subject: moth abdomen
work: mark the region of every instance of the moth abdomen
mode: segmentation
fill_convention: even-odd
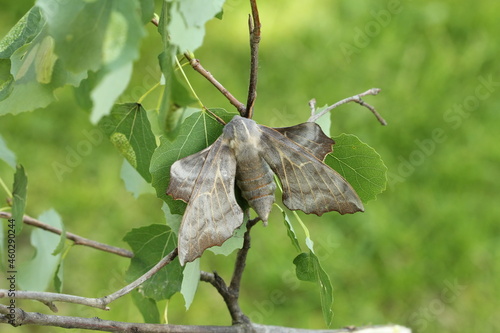
[[[256,212],[263,221],[266,222],[274,202],[274,195],[276,187],[272,170],[266,164],[261,161],[261,166],[257,167],[253,167],[243,166],[237,169],[236,182],[241,191],[241,195]]]

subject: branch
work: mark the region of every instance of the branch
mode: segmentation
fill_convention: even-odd
[[[250,35],[251,66],[250,71],[250,77],[246,110],[245,114],[241,116],[252,118],[253,114],[253,109],[255,101],[257,94],[256,90],[257,86],[258,66],[258,55],[259,45],[261,37],[261,26],[256,0],[250,0],[252,14],[249,18],[248,22]]]
[[[39,301],[45,304],[50,304],[55,301],[67,303],[78,304],[101,309],[105,310],[109,310],[103,298],[88,298],[79,296],[64,294],[48,292],[22,291],[15,290],[15,296],[8,298],[13,299],[23,299],[34,300]],[[0,289],[0,298],[7,298],[8,293],[9,291],[4,289]],[[50,309],[54,311],[55,313],[54,308]]]
[[[383,125],[387,125],[387,123],[375,109],[374,107],[367,103],[360,98],[367,95],[377,95],[381,90],[377,88],[372,88],[360,94],[350,97],[344,99],[328,107],[324,110],[318,114],[314,114],[314,110],[312,110],[311,116],[308,120],[308,122],[314,122],[322,116],[328,112],[341,105],[350,102],[355,102],[369,109],[375,116],[379,122]],[[312,100],[309,105],[311,106]]]
[[[195,70],[208,80],[213,85],[224,95],[233,106],[235,106],[239,113],[243,116],[246,111],[245,105],[239,101],[220,83],[214,78],[212,74],[205,69],[201,64],[199,60],[191,57],[188,53],[184,53],[184,55],[189,62],[193,69]]]
[[[246,332],[265,333],[349,333],[353,332],[362,333],[412,333],[409,329],[397,325],[379,326],[375,326],[363,328],[348,328],[337,330],[317,330],[299,329],[255,324],[251,325],[215,326],[194,326],[163,324],[132,323],[104,320],[97,317],[90,318],[86,318],[66,316],[48,315],[32,312],[26,312],[19,308],[12,309],[0,304],[0,323],[7,323],[13,326],[28,325],[50,326],[54,327],[112,332],[125,332],[144,333],[148,332],[155,333],[178,333],[183,332],[202,333],[242,333]]]
[[[242,324],[249,324],[250,322],[249,318],[245,315],[244,315],[239,306],[238,301],[238,295],[233,292],[226,284],[224,280],[216,272],[212,273],[202,272],[201,271],[200,280],[212,284],[218,292],[222,297],[227,306],[231,316],[233,325]]]
[[[116,254],[123,257],[132,258],[134,254],[130,251],[125,249],[112,246],[108,245],[92,240],[85,238],[69,232],[66,232],[66,238],[72,240],[75,245],[81,245],[94,248],[103,251],[111,253]],[[30,216],[24,215],[23,220],[24,223],[56,234],[61,235],[62,231],[54,227],[44,223]],[[9,213],[5,212],[0,212],[0,218],[10,219],[13,216]]]
[[[155,274],[162,268],[168,264],[177,257],[179,249],[175,248],[152,268],[136,280],[130,284],[114,293],[108,296],[103,297],[108,304],[130,292],[134,289],[139,286],[150,278]]]
[[[246,265],[246,260],[247,254],[250,248],[250,230],[261,219],[257,217],[257,218],[248,221],[246,225],[247,229],[245,232],[243,246],[238,252],[235,264],[235,267],[230,285],[228,286],[222,278],[216,272],[210,273],[201,271],[200,280],[212,284],[223,298],[227,306],[231,316],[233,325],[238,324],[246,324],[250,323],[249,318],[242,312],[238,302],[240,285],[244,269]]]
[[[244,239],[242,248],[238,251],[235,265],[235,269],[233,275],[230,286],[230,289],[239,294],[239,290],[244,269],[246,265],[246,260],[248,252],[250,248],[250,240],[251,242],[250,233],[251,229],[257,222],[261,220],[258,216],[257,218],[248,221],[246,225],[247,229],[244,235]]]
[[[27,299],[36,300],[48,304],[54,301],[56,301],[77,304],[98,308],[105,310],[109,310],[108,304],[121,297],[129,293],[146,281],[159,271],[162,268],[171,262],[177,255],[177,248],[175,248],[152,268],[140,277],[128,285],[110,295],[99,298],[89,298],[78,296],[64,294],[45,292],[21,291],[16,291],[15,296],[9,298],[22,299]],[[8,290],[0,289],[0,298],[6,298],[8,294]]]
[[[212,74],[205,69],[200,63],[198,59],[194,59],[190,54],[186,52],[184,56],[189,62],[193,69],[195,70],[208,80],[213,85],[227,98],[232,105],[236,107],[241,116],[246,112],[245,105],[237,100],[227,89],[214,78]],[[156,16],[151,19],[151,23],[158,27],[159,21]]]

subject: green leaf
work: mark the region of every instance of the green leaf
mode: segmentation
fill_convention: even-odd
[[[93,106],[93,102],[91,96],[92,91],[102,78],[104,74],[104,71],[100,71],[98,72],[89,72],[87,77],[81,81],[79,85],[73,88],[75,99],[78,105],[84,109],[90,111]]]
[[[110,115],[101,119],[99,126],[106,134],[114,145],[147,182],[151,182],[151,176],[149,169],[151,158],[156,147],[156,141],[151,128],[146,112],[140,104],[134,103],[128,103],[126,104],[116,104],[113,108]]]
[[[0,134],[0,160],[2,160],[8,164],[8,165],[14,169],[16,169],[16,156],[7,146],[2,136]]]
[[[375,198],[377,195],[385,190],[387,181],[387,169],[380,156],[373,148],[362,142],[354,135],[343,134],[333,138],[335,140],[334,151],[326,156],[325,163],[337,171],[350,183],[357,193],[362,201],[366,202]]]
[[[172,214],[168,205],[164,202],[163,202],[162,206],[162,210],[164,213],[166,223],[171,229],[177,236],[180,225],[183,216],[178,214]]]
[[[59,254],[62,253],[65,248],[66,238],[66,232],[64,224],[61,224],[61,233],[59,239],[59,241],[56,247],[52,253],[54,256]]]
[[[10,74],[11,63],[10,59],[0,59],[0,101],[4,100],[5,99],[9,96],[13,89],[14,78],[13,77],[11,73]]]
[[[30,42],[41,30],[43,22],[38,8],[34,7],[25,14],[9,32],[0,42],[0,101],[6,99],[11,93],[14,87],[14,78],[11,73],[11,63],[10,58],[14,52],[25,44]],[[0,114],[8,113],[0,110]],[[8,112],[13,112],[7,108]]]
[[[302,281],[315,282],[317,281],[317,277],[314,270],[314,264],[310,254],[305,252],[298,255],[293,261],[293,262],[296,267],[296,274],[298,279]]]
[[[134,198],[138,198],[141,194],[155,194],[154,188],[147,182],[141,176],[125,159],[122,164],[122,167],[120,172],[120,176],[124,183],[127,190],[133,194]]]
[[[130,282],[134,281],[148,271],[176,247],[176,237],[172,230],[165,225],[155,224],[149,226],[133,229],[124,238],[131,248],[134,254],[126,274],[126,280]],[[182,268],[177,259],[164,267],[151,278],[142,284],[140,291],[143,296],[151,298],[156,301],[168,299],[181,289],[182,277]]]
[[[306,237],[305,242],[310,251],[309,253],[301,253],[295,258],[293,262],[296,266],[296,274],[299,280],[313,282],[317,282],[320,288],[320,296],[323,314],[326,324],[330,326],[333,314],[331,309],[333,302],[333,295],[331,283],[329,277],[320,264],[319,260],[315,254],[314,249],[314,243],[310,237],[309,230],[297,214],[296,212],[293,212],[304,231]]]
[[[175,74],[172,78],[172,92],[171,90],[172,96],[172,102],[175,106],[180,107],[185,107],[190,105],[198,101],[192,97],[190,92],[181,79],[180,81]]]
[[[140,5],[141,9],[141,21],[145,24],[149,22],[153,18],[154,14],[155,5],[154,0],[139,0]]]
[[[61,260],[58,265],[55,272],[53,282],[55,291],[59,293],[63,292],[62,291],[63,285],[63,261]]]
[[[26,204],[27,194],[27,187],[28,179],[23,166],[19,164],[16,168],[16,171],[14,175],[14,181],[12,194],[13,194],[12,214],[12,218],[16,221],[16,234],[19,234],[22,229],[23,223],[23,218]]]
[[[302,250],[300,247],[299,241],[297,238],[297,234],[295,233],[295,229],[293,228],[292,221],[290,221],[290,218],[284,209],[279,206],[279,205],[275,203],[274,206],[278,208],[281,212],[282,215],[283,213],[283,224],[284,222],[286,228],[286,232],[291,241],[293,246],[297,249],[297,251],[301,252]],[[277,180],[277,176],[274,176],[275,180],[276,182]],[[300,221],[301,225],[306,226],[301,222],[303,221]],[[281,186],[279,186],[280,191],[281,193]]]
[[[168,39],[166,42],[165,51],[158,56],[161,70],[163,75],[164,83],[164,89],[158,113],[158,126],[161,131],[167,133],[173,130],[175,126],[175,122],[172,118],[172,114],[177,108],[173,101],[172,87],[173,85],[174,69],[173,56],[170,51]]]
[[[181,294],[183,295],[185,302],[185,306],[186,310],[188,310],[194,298],[200,279],[200,259],[198,258],[192,262],[188,262],[183,272],[183,279],[181,289]]]
[[[169,15],[170,19],[167,24],[167,28],[170,36],[170,42],[175,45],[180,53],[187,51],[193,52],[202,45],[205,32],[205,23],[221,12],[225,0],[215,0],[211,1],[199,0],[173,0],[169,7]]]
[[[140,41],[145,34],[140,15],[140,9],[137,1],[126,1],[118,0],[96,1],[76,0],[68,1],[38,0],[36,5],[41,9],[46,20],[51,35],[55,40],[55,47],[56,53],[64,63],[67,69],[75,73],[89,70],[96,71],[103,67],[110,69],[120,68],[138,58]]]
[[[52,255],[56,255],[61,254],[60,261],[55,272],[53,282],[55,290],[60,293],[62,292],[63,284],[64,258],[65,259],[70,250],[74,244],[73,243],[69,244],[66,240],[66,235],[65,226],[63,223],[61,227],[62,231],[59,244],[56,249],[53,251]]]
[[[285,210],[283,210],[280,206],[276,204],[275,206],[279,208],[281,210],[283,217],[283,221],[287,230],[287,234],[292,243],[292,244],[300,253],[301,249],[301,248],[294,229],[292,224]]]
[[[9,59],[14,52],[16,50],[25,44],[30,42],[41,30],[44,21],[43,21],[38,7],[33,7],[24,15],[0,42],[0,59]]]
[[[296,266],[296,274],[299,279],[303,281],[316,282],[320,288],[320,295],[323,315],[327,326],[331,325],[333,314],[332,310],[333,298],[333,290],[329,276],[327,274],[322,267],[316,255],[311,251],[308,253],[301,253],[295,258],[293,262]]]
[[[246,231],[246,226],[247,225],[243,224],[235,231],[233,236],[227,240],[220,246],[214,246],[207,249],[217,255],[222,255],[227,256],[234,252],[234,251],[242,248],[244,239],[244,234]],[[244,220],[248,220],[248,216],[244,216]]]
[[[191,95],[191,93],[188,89],[176,75],[174,70],[174,66],[171,62],[172,58],[167,56],[165,52],[159,56],[163,77],[165,79],[163,97],[160,106],[158,117],[159,125],[160,129],[168,134],[175,130],[178,123],[178,118],[183,115],[182,109],[192,104],[197,101]]]
[[[54,90],[67,84],[75,86],[79,84],[86,76],[86,72],[74,73],[69,72],[54,52],[54,39],[49,35],[47,26],[43,26],[42,30],[36,36],[33,40],[14,51],[10,58],[11,66],[10,71],[11,75],[7,77],[5,67],[9,65],[3,60],[0,69],[0,74],[5,81],[0,83],[1,88],[0,93],[1,98],[0,103],[0,115],[9,113],[16,114],[27,111],[31,111],[35,109],[45,107],[55,100]]]
[[[331,128],[331,118],[329,112],[318,119],[317,118],[316,122],[321,128],[324,133],[328,136],[330,136]],[[315,110],[315,114],[316,114],[320,113],[327,108],[328,108],[328,105],[325,105],[325,106],[318,108]]]
[[[176,65],[175,60],[176,54],[188,51],[193,51],[201,46],[205,32],[205,23],[216,15],[221,11],[224,0],[207,1],[201,0],[175,0],[171,1],[164,1],[158,29],[162,37],[163,47],[163,51],[159,56],[159,61],[165,81],[163,96],[160,106],[158,118],[159,124],[159,128],[168,133],[174,130],[180,112],[176,112],[180,107],[187,106],[195,101],[192,97],[190,93],[176,77],[174,69]]]
[[[18,272],[18,282],[21,289],[35,291],[45,291],[53,280],[55,275],[58,271],[58,267],[61,259],[61,253],[54,255],[53,254],[60,241],[61,236],[38,228],[34,228],[31,234],[31,243],[36,251],[35,255],[30,261],[22,263],[19,267]],[[62,222],[60,217],[55,210],[52,209],[41,214],[38,218],[38,220],[55,228],[62,229]]]
[[[136,290],[131,291],[132,298],[134,303],[141,313],[144,319],[145,323],[160,323],[160,315],[156,301],[154,299],[144,296]]]
[[[209,114],[205,110],[192,114],[192,115],[184,120],[175,139],[172,141],[165,137],[160,137],[160,144],[152,156],[150,170],[152,178],[152,184],[156,191],[158,197],[166,202],[169,206],[172,214],[183,214],[186,205],[183,201],[173,199],[165,194],[170,178],[170,166],[177,160],[202,150],[212,144],[222,132],[223,126],[219,123]],[[225,121],[229,121],[234,115],[234,113],[229,113],[221,109],[212,109],[211,111],[215,113]]]
[[[118,97],[121,95],[126,88],[131,78],[133,66],[131,62],[130,62],[112,71],[105,73],[100,80],[96,82],[90,94],[90,98],[93,105],[91,116],[91,122],[95,124],[104,116],[109,113]]]

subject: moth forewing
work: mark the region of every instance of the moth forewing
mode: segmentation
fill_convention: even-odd
[[[197,153],[188,156],[177,161],[171,166],[170,173],[170,179],[169,186],[166,193],[170,195],[175,199],[180,199],[188,203],[197,181],[208,154],[212,146],[210,146],[205,149]]]
[[[304,148],[314,156],[321,161],[324,161],[325,156],[333,151],[333,145],[336,143],[331,138],[325,135],[318,124],[310,122],[304,123],[289,127],[279,128],[273,128],[277,131],[300,146]]]
[[[220,137],[209,149],[199,174],[195,181],[191,195],[179,229],[178,240],[179,259],[182,265],[199,257],[207,248],[222,244],[233,235],[234,231],[243,223],[243,211],[236,201],[234,191],[236,172],[236,159],[228,141],[224,137]]]
[[[283,203],[291,210],[300,210],[318,215],[331,211],[336,211],[341,214],[352,213],[364,210],[361,200],[351,186],[340,174],[323,163],[321,156],[325,150],[325,145],[329,144],[322,131],[317,132],[318,138],[308,138],[307,149],[275,130],[264,126],[260,126],[262,133],[263,157],[280,180],[283,186]]]

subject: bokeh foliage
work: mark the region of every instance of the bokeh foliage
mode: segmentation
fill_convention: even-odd
[[[271,126],[293,125],[308,119],[308,100],[314,97],[320,106],[375,87],[383,88],[379,96],[365,98],[385,116],[390,126],[380,127],[368,112],[357,105],[347,105],[333,113],[332,134],[354,133],[379,151],[391,174],[388,190],[366,206],[366,213],[352,216],[325,215],[321,217],[302,216],[315,240],[316,251],[334,286],[333,327],[392,322],[408,325],[418,332],[498,331],[500,254],[497,198],[500,155],[499,142],[499,86],[498,1],[336,1],[316,0],[305,3],[279,0],[259,4],[263,23],[256,121]],[[152,194],[135,200],[118,177],[122,162],[111,143],[103,139],[60,180],[51,162],[65,163],[70,151],[78,148],[93,128],[86,113],[75,104],[70,88],[57,91],[58,102],[43,111],[0,118],[0,132],[30,176],[28,206],[33,217],[54,206],[61,215],[68,231],[111,244],[125,247],[122,237],[130,229],[164,222],[159,201]],[[294,251],[280,223],[271,223],[267,228],[255,227],[241,298],[243,309],[254,321],[287,326],[320,328],[324,326],[315,284],[296,281],[290,251]],[[210,20],[204,45],[195,55],[238,99],[245,100],[248,72],[247,1],[227,0],[223,20]],[[129,262],[95,250],[75,247],[66,255],[64,292],[95,297],[120,289]],[[170,301],[169,320],[173,323],[204,324],[229,324],[228,312],[211,287],[202,284],[190,310],[185,313],[181,296]],[[134,102],[159,79],[158,56],[161,50],[155,26],[146,26],[147,34],[123,102]],[[61,314],[109,319],[143,321],[128,296],[112,304],[110,313],[61,304]],[[33,2],[0,0],[0,27],[1,37],[32,6]],[[203,78],[187,70],[197,92],[207,106],[230,106]],[[205,269],[217,269],[224,277],[231,273],[225,257],[208,256]],[[157,95],[153,94],[143,104],[146,109],[156,108]],[[47,328],[21,327],[15,332],[47,332]],[[26,245],[25,258],[32,257],[27,245],[30,239],[20,239]],[[280,212],[276,211],[270,221],[280,221]],[[11,173],[1,164],[2,175]],[[50,328],[51,332],[65,332],[61,329]]]

